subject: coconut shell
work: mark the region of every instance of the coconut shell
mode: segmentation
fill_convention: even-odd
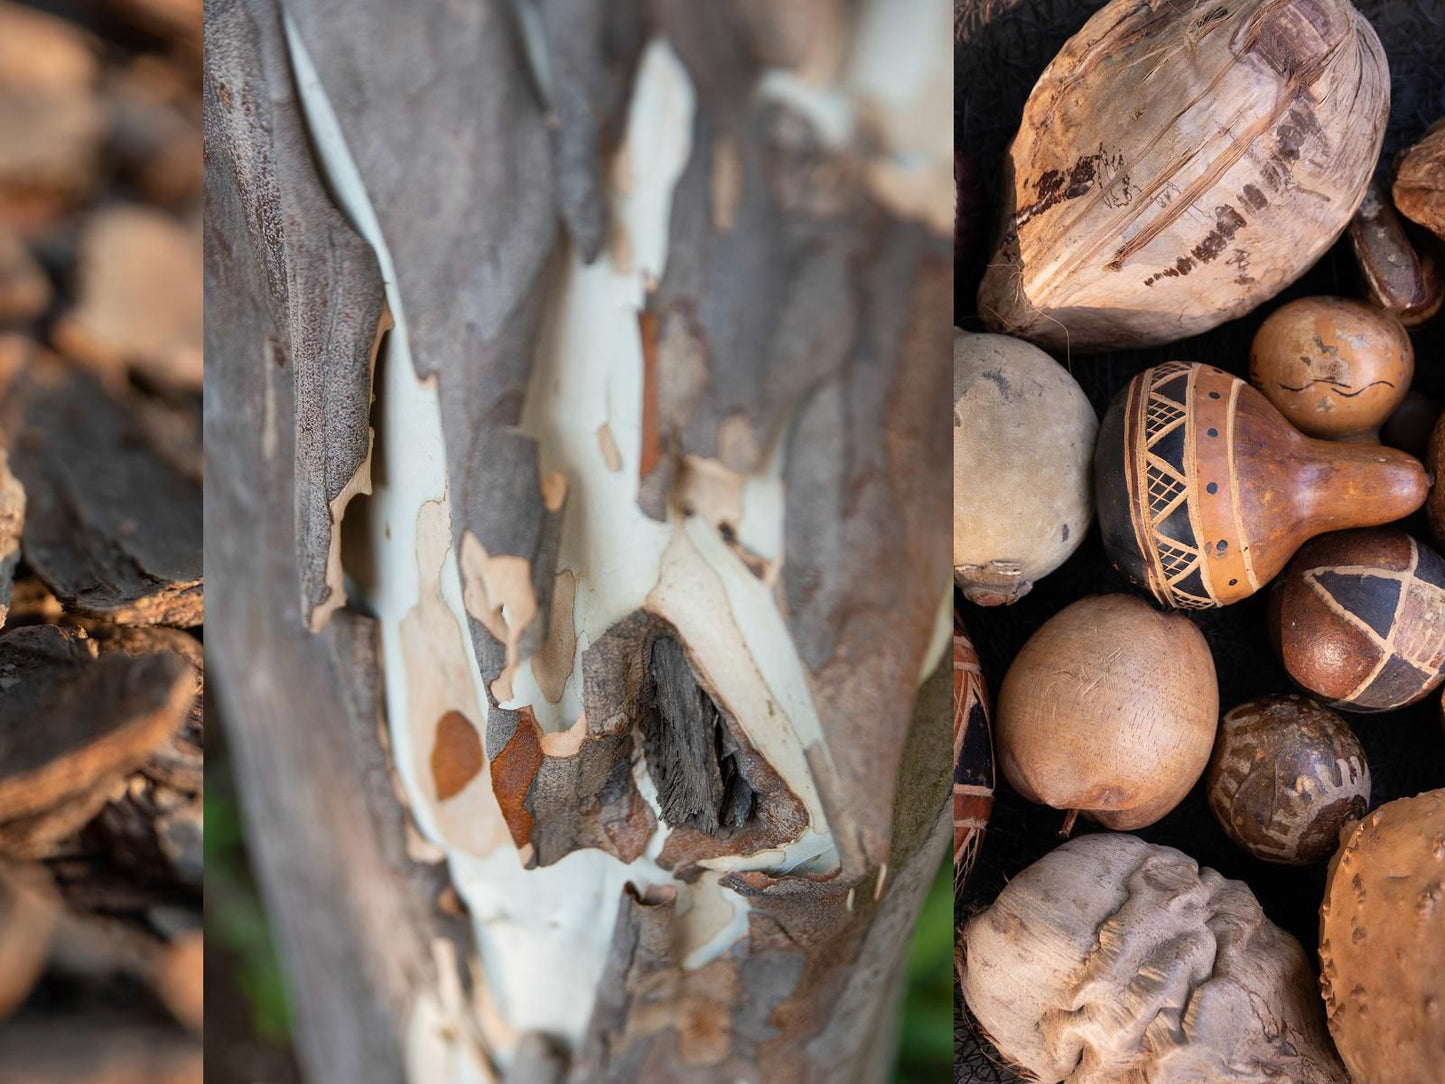
[[[1351,828],[1331,865],[1325,899],[1321,908],[1320,949],[1322,984],[1330,1032],[1355,1084],[1439,1084],[1445,1064],[1445,788],[1388,803]]]
[[[1304,1084],[1346,1084],[1347,1076],[1330,1047],[1309,961],[1298,941],[1268,921],[1248,886],[1202,867],[1182,852],[1123,834],[1093,834],[1065,843],[1014,877],[989,907],[965,926],[961,993],[974,1016],[1004,1056],[1034,1080],[1070,1084],[1251,1084],[1267,1080]]]
[[[954,762],[953,795],[954,884],[956,893],[961,892],[980,849],[992,808],[996,781],[990,724],[988,695],[977,655],[959,616],[955,613],[953,649],[953,749]]]
[[[1197,781],[1209,761],[1218,721],[1218,689],[1212,657],[1202,633],[1186,616],[1159,612],[1140,599],[1126,595],[1104,595],[1078,600],[1051,619],[1027,642],[1008,671],[998,699],[995,735],[1000,765],[1009,783],[1027,799],[1057,808],[1083,811],[1108,827],[1128,830],[1152,824],[1174,808]]]
[[[1350,223],[1378,159],[1389,108],[1387,59],[1373,30],[1346,0],[1241,0],[1237,3],[1146,3],[1111,0],[1069,40],[1035,85],[1006,163],[1003,231],[978,294],[979,311],[990,328],[1052,346],[1091,349],[1159,344],[1197,334],[1254,309],[1305,272]]]
[[[1009,604],[1026,595],[1036,581],[1053,571],[1075,551],[1086,536],[1093,514],[1090,464],[1098,428],[1097,418],[1085,394],[1065,369],[1038,348],[1007,336],[954,332],[954,566],[956,579],[970,601],[982,605]]]

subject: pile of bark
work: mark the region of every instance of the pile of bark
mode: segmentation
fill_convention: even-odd
[[[203,733],[200,184],[200,0],[123,0],[85,7],[79,22],[0,0],[0,1018],[0,1063],[7,1079],[175,1082],[201,1080]]]

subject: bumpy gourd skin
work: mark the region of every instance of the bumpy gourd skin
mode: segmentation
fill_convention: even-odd
[[[1343,844],[1332,861],[1321,917],[1322,986],[1331,1032],[1355,1084],[1438,1084],[1445,1072],[1445,788],[1386,803],[1343,834]]]
[[[1032,865],[1009,883],[992,906],[969,922],[964,933],[963,991],[968,1007],[1005,1057],[1041,1081],[1069,1084],[1263,1084],[1269,1080],[1298,1084],[1348,1084],[1348,1077],[1329,1044],[1312,970],[1299,943],[1267,920],[1249,888],[1198,865],[1184,853],[1124,834],[1096,834],[1073,839]]]

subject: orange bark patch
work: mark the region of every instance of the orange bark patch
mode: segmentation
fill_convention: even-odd
[[[523,708],[517,728],[502,750],[493,761],[491,774],[493,789],[514,843],[519,850],[530,844],[533,820],[525,805],[526,795],[544,758],[540,744],[538,728],[530,708]]]
[[[640,477],[645,477],[653,471],[661,460],[661,441],[659,429],[657,384],[658,378],[657,351],[659,324],[657,314],[643,310],[638,317],[643,363],[643,388],[641,448],[639,470]]]
[[[484,757],[480,737],[471,722],[460,712],[453,710],[443,715],[437,724],[435,742],[431,756],[431,768],[438,801],[445,801],[461,792],[482,769]]]

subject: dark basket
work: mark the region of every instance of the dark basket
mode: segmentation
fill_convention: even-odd
[[[961,157],[955,323],[981,331],[973,300],[984,265],[1004,153],[1021,120],[1025,100],[1044,67],[1103,0],[955,0],[955,145]],[[1249,343],[1263,318],[1286,300],[1320,294],[1359,295],[1358,272],[1348,240],[1341,240],[1300,281],[1250,315],[1169,347],[1063,358],[1101,416],[1117,391],[1140,369],[1171,359],[1204,361],[1245,376]],[[1177,847],[1205,865],[1250,884],[1268,916],[1315,952],[1326,866],[1295,868],[1260,863],[1226,838],[1209,811],[1202,783],[1166,819],[1136,834],[1152,842]],[[1375,25],[1390,62],[1393,102],[1381,160],[1384,169],[1445,111],[1445,1],[1357,0],[1356,7]],[[980,608],[956,598],[991,690],[996,693],[1008,666],[1029,636],[1052,615],[1084,595],[1132,590],[1106,559],[1096,528],[1073,557],[1013,607]],[[1348,718],[1366,750],[1373,779],[1372,806],[1445,785],[1445,739],[1438,692],[1402,712]],[[958,922],[988,905],[1011,877],[1058,844],[1062,813],[1023,801],[1000,776],[994,810],[981,853],[959,903]],[[1226,609],[1193,614],[1214,652],[1224,710],[1250,698],[1293,688],[1268,642],[1265,592]],[[995,1084],[1020,1080],[973,1024],[956,995],[955,1081]],[[1415,389],[1445,404],[1445,314],[1411,334],[1416,352]],[[1416,538],[1434,545],[1422,513],[1401,524]],[[1095,830],[1081,821],[1075,832]]]

